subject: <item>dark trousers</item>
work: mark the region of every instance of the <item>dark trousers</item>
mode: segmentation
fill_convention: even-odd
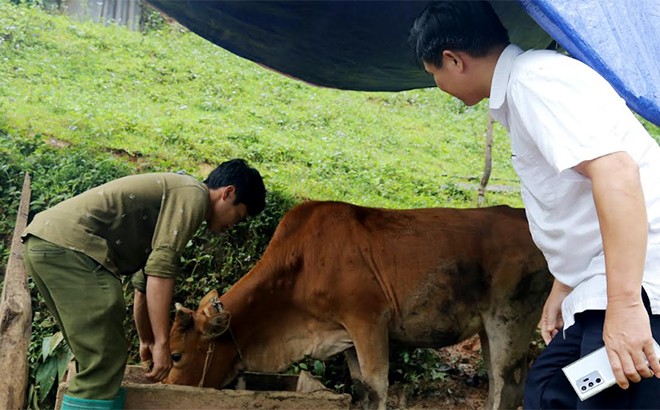
[[[592,310],[577,314],[575,324],[566,330],[566,335],[564,339],[561,332],[557,334],[535,362],[530,370],[526,381],[523,405],[524,409],[660,409],[660,380],[654,377],[643,379],[638,383],[630,383],[628,390],[623,390],[617,384],[584,401],[580,401],[561,368],[603,346],[602,333],[606,311]],[[648,297],[643,291],[644,304],[650,316],[651,326],[654,339],[660,342],[660,315],[651,315]]]

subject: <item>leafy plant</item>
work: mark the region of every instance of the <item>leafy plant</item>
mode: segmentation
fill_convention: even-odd
[[[306,370],[315,376],[319,377],[321,382],[328,388],[340,393],[354,393],[349,369],[343,354],[338,354],[325,361],[314,359],[308,357],[301,361],[292,365],[286,372],[289,374],[298,374],[302,370]]]
[[[404,382],[406,390],[408,394],[417,394],[426,390],[429,386],[433,386],[433,381],[444,381],[448,379],[447,371],[451,369],[439,357],[438,353],[433,349],[423,349],[419,348],[415,349],[396,348],[391,350],[390,355],[390,380],[394,382]]]
[[[58,331],[53,334],[42,339],[41,355],[41,360],[37,366],[35,375],[36,389],[31,390],[38,393],[39,402],[43,402],[51,391],[53,387],[57,385],[56,380],[62,380],[66,372],[68,364],[74,357],[66,342],[63,342],[64,338],[61,331]],[[28,396],[28,403],[32,403],[35,399]]]
[[[161,30],[165,29],[166,25],[165,19],[162,14],[157,11],[145,3],[140,1],[139,5],[140,9],[140,21],[139,23],[140,31],[144,33],[148,33],[157,32]]]

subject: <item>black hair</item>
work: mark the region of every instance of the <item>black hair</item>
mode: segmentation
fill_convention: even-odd
[[[235,188],[236,199],[234,204],[238,204],[242,203],[246,205],[248,214],[254,216],[262,212],[265,207],[265,188],[262,177],[256,169],[249,166],[245,160],[241,159],[233,159],[222,163],[210,173],[208,177],[204,182],[210,190],[233,185]]]
[[[489,3],[485,1],[438,1],[429,3],[415,21],[409,33],[408,42],[415,52],[418,59],[432,64],[438,68],[442,67],[442,53],[446,50],[463,51],[474,57],[482,57],[487,55],[493,47],[500,45],[507,45],[509,41],[507,32]]]

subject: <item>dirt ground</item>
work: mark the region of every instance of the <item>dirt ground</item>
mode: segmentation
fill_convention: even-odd
[[[487,375],[479,376],[478,371],[481,358],[479,337],[475,336],[457,345],[438,350],[442,359],[450,368],[447,372],[447,377],[443,380],[438,380],[431,386],[425,386],[423,394],[409,394],[399,385],[390,386],[388,401],[388,408],[395,409],[416,409],[471,410],[484,409],[488,393],[488,384]]]

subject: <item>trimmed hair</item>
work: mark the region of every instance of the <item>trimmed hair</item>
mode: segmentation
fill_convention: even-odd
[[[245,160],[241,159],[233,159],[222,163],[210,173],[208,177],[204,182],[209,189],[216,189],[232,185],[235,189],[236,198],[234,204],[245,204],[249,215],[254,216],[262,212],[265,207],[265,188],[262,177],[256,169],[249,166]]]
[[[444,50],[463,51],[473,57],[484,57],[496,46],[509,44],[509,40],[507,31],[502,24],[490,4],[485,1],[437,1],[429,3],[415,21],[409,33],[408,42],[415,52],[418,59],[432,64],[438,68],[442,67],[442,54]]]

